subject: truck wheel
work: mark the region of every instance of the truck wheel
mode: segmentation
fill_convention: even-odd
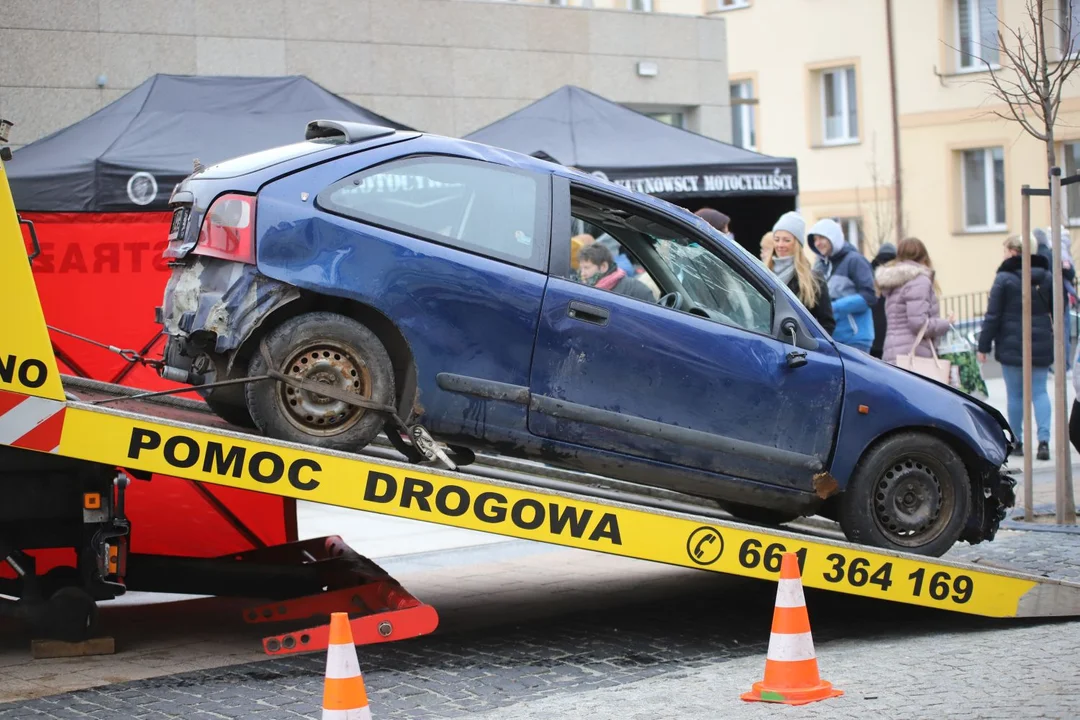
[[[801,515],[794,513],[775,510],[737,503],[722,503],[721,507],[735,517],[741,520],[768,525],[781,525],[795,520]]]
[[[845,492],[840,496],[839,522],[847,538],[852,542],[936,557],[942,555],[954,545],[965,526],[970,512],[971,495],[969,478],[963,462],[946,443],[925,433],[906,432],[889,438],[873,447],[861,460]]]
[[[81,587],[64,587],[54,592],[45,603],[44,611],[38,622],[36,630],[44,636],[53,639],[69,642],[80,642],[90,637],[95,630],[98,618],[98,608],[93,598]]]
[[[393,405],[395,398],[394,376],[390,358],[376,335],[363,325],[343,315],[327,312],[313,312],[291,318],[268,334],[266,342],[272,362],[281,373],[298,379],[327,384],[379,403]],[[266,381],[245,384],[247,407],[258,428],[267,435],[279,439],[354,452],[368,445],[382,429],[386,417],[379,413],[288,386],[284,383]],[[249,365],[249,376],[265,375],[266,369],[261,352],[256,351]]]

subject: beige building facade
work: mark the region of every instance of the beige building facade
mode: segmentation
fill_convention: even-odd
[[[1018,124],[995,116],[1008,108],[990,94],[986,62],[996,66],[1005,60],[994,49],[998,24],[1015,28],[1026,24],[1025,0],[893,0],[893,14],[902,216],[896,211],[894,141],[885,0],[654,0],[648,4],[653,11],[704,13],[727,20],[734,142],[769,154],[793,156],[799,161],[800,207],[810,223],[825,216],[837,218],[870,256],[883,240],[895,241],[900,223],[904,234],[919,237],[928,245],[945,295],[985,292],[1002,257],[1002,240],[1021,230],[1021,185],[1047,186],[1046,146],[1024,133]],[[1068,176],[1080,172],[1080,79],[1067,83],[1056,130],[1058,163]],[[1067,192],[1066,213],[1070,227],[1080,227],[1080,184]],[[1044,198],[1032,199],[1033,224],[1049,224],[1049,202]],[[1047,0],[1049,14],[1063,25],[1069,0]],[[595,6],[626,7],[639,5],[639,0],[591,0]],[[1045,27],[1053,49],[1062,47],[1061,31],[1048,22]],[[1080,0],[1070,0],[1075,11],[1071,32],[1080,35]]]
[[[467,134],[569,83],[650,113],[677,116],[688,128],[724,140],[731,138],[724,20],[697,14],[669,15],[620,9],[558,7],[545,3],[456,0],[1,0],[0,5],[0,115],[17,123],[12,139],[15,148],[78,121],[128,92],[154,73],[214,75],[305,75],[336,93],[395,120],[431,132],[455,136]]]

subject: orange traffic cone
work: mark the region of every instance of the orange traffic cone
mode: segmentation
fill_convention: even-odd
[[[337,612],[331,614],[324,689],[322,720],[372,720],[365,687],[360,668],[347,613]]]
[[[830,683],[820,678],[801,581],[797,557],[794,553],[783,553],[771,634],[766,661],[764,680],[753,684],[751,691],[741,695],[742,700],[772,702],[799,705],[842,695],[843,691],[833,688]]]

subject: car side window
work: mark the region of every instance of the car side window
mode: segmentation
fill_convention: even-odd
[[[547,240],[546,236],[547,192],[543,177],[511,168],[478,161],[438,156],[421,156],[394,161],[350,175],[321,190],[316,201],[323,209],[371,224],[402,232],[517,264],[538,267],[546,262]]]
[[[767,291],[758,287],[717,249],[709,247],[705,240],[652,212],[576,187],[571,189],[571,279],[587,282],[602,260],[623,258],[624,272],[636,282],[606,289],[629,294],[640,285],[647,286],[650,292],[634,295],[644,300],[652,298],[665,307],[765,335],[771,335],[773,307]]]
[[[767,297],[725,261],[700,245],[680,237],[653,237],[653,244],[657,253],[677,279],[693,305],[706,309],[710,316],[723,322],[762,334],[769,334],[772,326],[772,304]]]
[[[661,295],[658,285],[636,256],[602,227],[573,216],[571,225],[572,231],[570,246],[570,277],[577,282],[652,302],[656,301]]]

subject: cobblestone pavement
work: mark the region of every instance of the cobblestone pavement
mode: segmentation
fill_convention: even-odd
[[[695,573],[680,594],[598,610],[584,610],[512,625],[453,631],[418,640],[359,649],[374,714],[380,718],[523,718],[589,716],[594,718],[751,717],[780,712],[799,717],[1069,717],[1080,703],[1080,665],[1074,653],[1080,642],[1080,621],[995,621],[814,591],[806,593],[824,677],[848,692],[844,698],[797,709],[745,705],[737,699],[762,673],[775,589],[775,584]],[[318,718],[324,657],[315,653],[107,686],[0,706],[0,720],[31,718]],[[1029,533],[1003,533],[994,544],[955,551],[1005,564],[1023,555],[1035,554],[1045,568],[1078,554],[1080,538]]]

